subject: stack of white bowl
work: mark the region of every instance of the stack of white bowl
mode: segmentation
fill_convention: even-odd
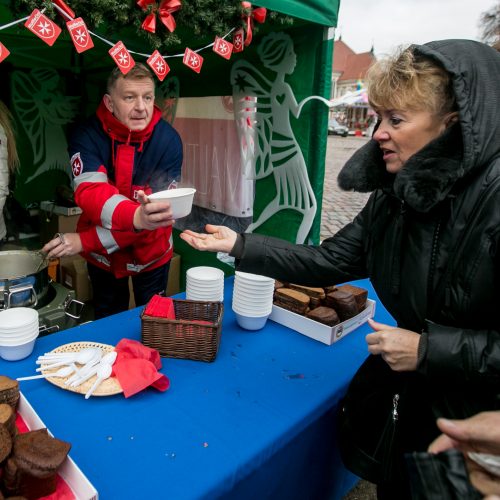
[[[216,302],[223,301],[224,289],[224,272],[218,268],[207,266],[199,266],[188,269],[186,276],[186,298],[189,300]]]
[[[0,311],[0,358],[11,361],[23,359],[32,353],[36,340],[39,334],[39,318],[38,311],[34,309],[23,307],[16,307]]]
[[[264,327],[269,316],[272,310],[274,290],[274,279],[265,276],[237,271],[235,273],[232,308],[235,313],[237,323],[243,328],[249,330],[258,330]]]

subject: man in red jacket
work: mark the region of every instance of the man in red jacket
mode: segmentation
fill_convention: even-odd
[[[138,63],[125,76],[116,67],[108,78],[107,91],[94,116],[78,129],[70,141],[69,150],[74,178],[75,199],[82,212],[77,228],[77,233],[67,233],[51,240],[42,249],[51,257],[60,257],[81,253],[88,263],[89,274],[92,284],[96,319],[128,309],[129,300],[128,277],[132,277],[136,305],[144,305],[155,294],[165,290],[169,265],[173,250],[172,239],[172,214],[169,203],[149,202],[147,195],[160,190],[175,188],[180,178],[182,161],[182,144],[179,135],[161,116],[161,111],[154,105],[155,85],[152,73],[144,64]]]

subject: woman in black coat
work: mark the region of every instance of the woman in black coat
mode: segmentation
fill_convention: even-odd
[[[500,273],[500,53],[481,43],[465,40],[444,40],[413,46],[375,64],[368,76],[368,100],[380,119],[371,141],[356,152],[343,168],[338,179],[341,188],[372,193],[366,205],[355,220],[319,246],[296,245],[271,237],[255,234],[237,234],[225,227],[207,225],[207,235],[186,231],[180,236],[197,250],[226,251],[236,257],[238,270],[263,274],[285,281],[311,286],[323,286],[369,277],[383,304],[398,323],[396,328],[370,321],[374,332],[366,338],[371,355],[354,378],[347,395],[348,428],[341,427],[342,451],[347,467],[379,485],[379,498],[409,498],[403,456],[406,451],[424,451],[438,433],[435,417],[464,418],[483,410],[500,409],[500,317],[498,313]],[[382,459],[382,468],[371,467],[361,449],[375,436],[381,434],[385,416],[376,417],[375,412],[390,412],[396,410],[398,438],[394,447],[387,446],[389,438],[382,444],[394,455]]]

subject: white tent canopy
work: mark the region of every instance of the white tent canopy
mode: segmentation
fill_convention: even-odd
[[[368,107],[368,99],[366,89],[360,89],[352,92],[348,92],[342,96],[335,99],[331,100],[331,107],[347,107],[351,106],[356,107]]]

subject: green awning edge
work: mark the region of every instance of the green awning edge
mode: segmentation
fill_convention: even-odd
[[[338,13],[340,4],[340,0],[307,0],[307,3],[302,0],[258,0],[251,5],[264,7],[290,16],[330,27],[336,27],[338,20]]]

